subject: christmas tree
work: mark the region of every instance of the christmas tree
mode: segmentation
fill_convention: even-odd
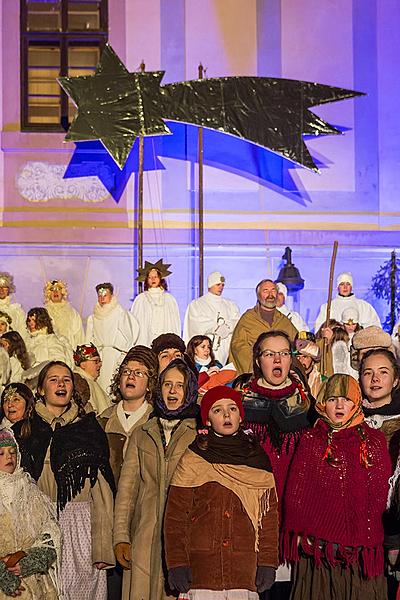
[[[389,304],[390,311],[383,324],[383,329],[391,334],[395,324],[399,318],[400,296],[400,260],[396,258],[396,253],[394,250],[391,255],[391,259],[382,265],[372,279],[372,283],[371,288],[372,292],[376,298],[386,300]]]

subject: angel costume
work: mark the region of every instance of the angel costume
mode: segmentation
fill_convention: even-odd
[[[84,334],[82,320],[79,314],[68,301],[64,300],[60,302],[52,302],[51,300],[45,303],[45,307],[49,314],[53,322],[54,329],[57,334],[66,338],[73,349],[84,342]]]
[[[7,314],[11,317],[12,321],[12,329],[18,332],[25,341],[28,335],[26,327],[26,316],[24,311],[19,303],[12,303],[9,295],[4,299],[0,299],[0,311]]]
[[[131,312],[136,318],[140,324],[140,332],[137,344],[144,345],[150,347],[153,340],[161,334],[170,333],[174,333],[180,337],[181,331],[181,324],[178,306],[177,302],[173,295],[166,291],[161,287],[155,287],[141,293],[135,298],[131,308]]]
[[[194,335],[208,335],[212,341],[214,356],[224,366],[228,360],[229,349],[233,331],[240,317],[240,312],[238,306],[232,301],[212,293],[208,292],[197,299],[193,300],[188,306],[186,311],[184,323],[183,338],[186,344]]]
[[[20,455],[17,447],[17,467],[12,474],[0,470],[0,557],[0,599],[10,598],[22,585],[25,589],[19,597],[23,600],[56,600],[59,596],[56,572],[56,565],[60,556],[60,531],[55,514],[55,509],[49,498],[41,492],[29,474],[22,470],[20,463]],[[21,571],[20,578],[6,569],[5,557],[21,552],[22,558],[18,561]],[[0,448],[16,444],[12,432],[2,429],[0,433]]]
[[[107,392],[111,382],[112,377],[118,363],[123,357],[126,352],[138,342],[139,330],[139,324],[135,317],[126,310],[118,303],[117,298],[113,296],[110,303],[101,306],[97,301],[94,309],[94,313],[88,317],[87,323],[86,340],[87,344],[93,343],[99,351],[102,362],[102,368],[97,383]]]

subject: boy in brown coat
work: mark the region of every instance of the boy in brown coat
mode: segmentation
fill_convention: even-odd
[[[207,392],[203,398],[201,406],[202,421],[208,428],[208,432],[199,434],[183,456],[173,476],[167,503],[164,526],[165,547],[169,586],[192,600],[221,597],[248,600],[258,598],[257,592],[263,592],[271,587],[275,579],[275,571],[278,564],[278,525],[277,502],[274,479],[268,457],[257,443],[240,428],[244,413],[240,393],[226,386],[218,386]]]

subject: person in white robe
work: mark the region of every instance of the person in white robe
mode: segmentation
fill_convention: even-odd
[[[392,336],[393,345],[395,349],[398,361],[400,361],[400,318],[395,325],[393,329]]]
[[[26,315],[20,304],[11,302],[11,294],[15,293],[16,290],[13,277],[9,272],[0,272],[0,310],[10,316],[12,320],[12,329],[19,332],[25,340],[28,336],[26,328]]]
[[[344,310],[351,307],[358,311],[360,326],[364,328],[373,325],[381,327],[381,323],[378,314],[372,305],[366,301],[355,296],[353,292],[353,278],[351,272],[342,272],[337,278],[337,285],[338,293],[337,297],[332,300],[330,312],[330,318],[341,322],[341,318]],[[321,306],[315,325],[315,332],[318,332],[319,328],[323,325],[326,320],[326,315],[327,305],[326,303]]]
[[[115,370],[127,351],[136,344],[139,336],[139,324],[135,316],[122,307],[114,294],[114,289],[111,283],[107,282],[96,285],[96,290],[98,297],[93,314],[89,316],[87,321],[86,340],[87,344],[93,343],[99,351],[102,362],[102,367],[98,381],[103,390],[107,393]]]
[[[138,270],[139,274],[136,281],[144,282],[144,291],[138,294],[132,304],[131,311],[140,324],[140,331],[137,343],[143,345],[150,347],[153,340],[160,335],[166,333],[174,333],[181,336],[181,323],[178,305],[174,296],[167,291],[167,286],[166,277],[172,273],[168,270],[169,264],[163,264],[163,259],[159,259],[156,263],[151,263],[145,260],[145,267]]]
[[[293,310],[290,310],[288,306],[285,304],[288,293],[287,286],[280,282],[277,282],[277,304],[276,308],[289,319],[299,332],[302,331],[309,331],[309,328],[307,324],[299,313]]]
[[[186,344],[194,335],[206,335],[211,339],[213,352],[216,359],[224,366],[228,359],[230,345],[233,331],[240,317],[240,312],[236,303],[228,299],[222,298],[222,294],[225,286],[225,277],[219,272],[213,272],[208,277],[208,292],[199,298],[192,301],[187,308],[184,321],[183,338]]]
[[[55,333],[68,339],[70,345],[73,349],[77,346],[84,343],[84,331],[81,317],[74,307],[70,303],[67,299],[68,297],[68,291],[66,283],[61,280],[52,280],[47,282],[44,289],[45,307],[49,314],[52,320]]]
[[[103,389],[97,382],[101,371],[102,363],[99,352],[93,344],[83,344],[77,346],[73,356],[75,365],[74,372],[81,376],[87,383],[89,387],[90,395],[89,402],[97,414],[100,414],[109,407],[112,403],[111,399]]]
[[[24,375],[25,381],[36,378],[45,363],[55,360],[64,362],[72,368],[73,364],[73,350],[66,338],[57,335],[54,331],[51,319],[46,309],[42,307],[34,307],[27,312],[27,328],[29,336],[26,342],[27,351],[32,355],[32,359],[31,368],[26,371]]]

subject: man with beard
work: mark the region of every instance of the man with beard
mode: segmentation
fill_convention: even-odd
[[[99,385],[107,392],[115,369],[120,359],[137,341],[139,334],[139,325],[135,317],[120,305],[114,293],[114,288],[111,283],[107,282],[96,285],[96,291],[99,299],[94,308],[94,313],[88,317],[87,323],[86,340],[87,344],[93,343],[99,351],[102,362],[102,368],[98,381]]]
[[[15,293],[16,290],[13,277],[9,272],[0,272],[0,310],[10,316],[12,320],[12,329],[20,334],[24,340],[28,337],[26,326],[26,315],[20,304],[11,302],[11,294]]]
[[[52,280],[47,282],[44,288],[45,307],[49,314],[53,322],[54,329],[57,334],[65,337],[73,348],[83,343],[84,339],[84,334],[81,316],[79,314],[67,300],[68,294],[67,286],[65,282],[61,280]]]
[[[247,310],[242,316],[237,324],[233,333],[230,349],[230,359],[234,364],[239,374],[252,372],[252,349],[255,342],[261,333],[273,330],[278,330],[283,331],[288,334],[289,338],[293,341],[297,331],[291,321],[276,308],[277,304],[277,284],[270,279],[264,279],[256,286],[257,304],[252,308]]]

